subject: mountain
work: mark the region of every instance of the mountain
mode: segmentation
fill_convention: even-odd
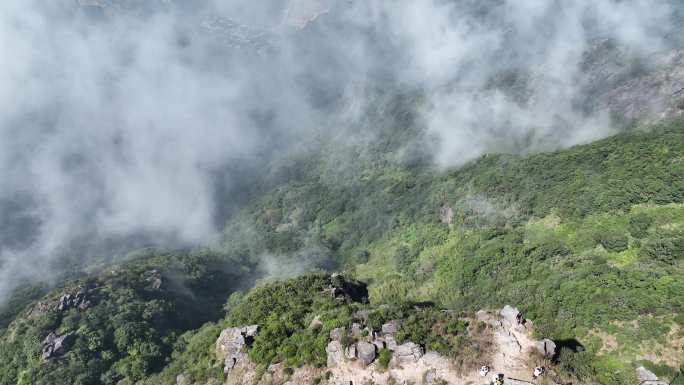
[[[105,267],[63,285],[19,312],[2,334],[2,384],[171,383],[180,374],[194,384],[222,382],[223,369],[213,352],[218,333],[225,328],[258,324],[261,329],[249,353],[257,378],[269,364],[284,363],[285,367],[325,366],[327,335],[333,326],[351,327],[350,312],[378,309],[385,314],[376,322],[399,321],[411,334],[400,338],[457,360],[468,358],[467,338],[478,338],[471,329],[461,342],[458,331],[432,329],[433,317],[459,313],[474,328],[476,310],[515,305],[534,326],[533,338],[549,338],[561,347],[564,341],[577,341],[584,349],[569,350],[546,364],[550,375],[580,383],[624,384],[634,382],[634,367],[644,365],[665,378],[673,378],[681,361],[682,296],[684,165],[684,128],[676,121],[561,151],[528,156],[490,155],[443,175],[424,165],[398,165],[395,160],[401,150],[379,137],[359,158],[360,169],[337,173],[328,151],[291,161],[300,175],[256,200],[226,226],[223,251],[219,254],[202,252],[167,253],[144,251],[115,266]],[[289,281],[293,288],[272,282],[244,294],[236,294],[258,278],[268,282],[314,269],[340,270],[366,283],[363,290],[349,298],[350,311],[333,304],[335,296],[320,294],[330,284],[325,277]],[[47,336],[69,337],[69,345],[54,350]],[[462,371],[472,372],[488,359],[463,362]],[[307,326],[318,315],[324,327],[312,333]],[[225,302],[226,318],[221,315],[221,304]]]
[[[0,191],[0,384],[126,385],[477,384],[502,373],[506,384],[683,384],[684,376],[684,96],[683,6],[674,2],[613,1],[540,4],[533,1],[473,0],[417,2],[289,0],[260,3],[238,0],[195,5],[180,1],[64,0],[28,13],[36,3],[1,5],[0,42],[18,41],[23,54],[0,81],[10,111],[0,119],[0,167],[6,187]]]

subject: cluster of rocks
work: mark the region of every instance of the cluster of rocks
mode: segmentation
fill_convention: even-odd
[[[72,333],[68,333],[60,336],[53,332],[52,332],[42,341],[42,352],[41,356],[43,360],[48,360],[48,359],[64,355],[72,345],[75,337]]]
[[[418,344],[411,342],[406,342],[402,344],[398,344],[395,337],[398,329],[398,324],[395,322],[390,322],[382,325],[380,332],[375,332],[359,323],[353,323],[350,330],[351,336],[358,341],[348,346],[344,349],[342,345],[342,339],[347,333],[345,328],[339,328],[335,329],[330,332],[330,341],[326,348],[327,356],[327,363],[328,367],[334,367],[346,360],[356,360],[365,366],[369,365],[374,362],[379,351],[383,349],[387,349],[393,354],[389,364],[391,368],[398,367],[404,364],[416,362],[424,355],[424,349]]]
[[[517,308],[506,305],[500,311],[498,315],[481,310],[476,313],[476,319],[493,327],[503,344],[506,351],[520,352],[522,348],[518,340],[511,331],[512,330],[522,333],[527,333],[532,331],[533,327],[532,321],[524,318],[522,314]],[[535,343],[535,347],[539,354],[547,358],[555,357],[557,346],[551,339],[543,339]]]
[[[74,308],[81,310],[86,310],[94,305],[93,300],[91,295],[95,289],[84,290],[86,289],[80,289],[77,293],[73,295],[68,293],[61,296],[59,302],[56,307],[56,310],[62,312]]]
[[[218,359],[224,361],[224,373],[228,374],[240,361],[248,359],[246,350],[251,344],[258,331],[258,325],[252,325],[238,328],[229,328],[222,331],[216,343],[216,354]]]

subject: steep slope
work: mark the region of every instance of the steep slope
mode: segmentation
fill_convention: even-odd
[[[365,147],[330,145],[337,147],[290,159],[287,181],[249,206],[226,226],[222,253],[166,254],[153,259],[146,256],[100,273],[88,273],[83,280],[67,284],[25,310],[2,333],[0,383],[133,384],[161,370],[161,377],[149,377],[148,383],[167,383],[183,372],[197,381],[224,377],[214,355],[215,341],[223,327],[261,324],[265,333],[251,356],[257,375],[274,363],[285,362],[286,368],[325,364],[327,335],[305,332],[316,312],[338,308],[327,299],[314,300],[328,278],[316,278],[314,286],[264,286],[244,296],[236,295],[228,299],[226,320],[217,309],[230,293],[256,276],[289,277],[313,269],[341,270],[368,283],[367,298],[351,308],[387,309],[386,320],[404,319],[430,329],[443,309],[471,315],[479,309],[514,304],[535,324],[535,338],[550,337],[569,349],[557,364],[557,373],[586,382],[597,380],[604,384],[633,383],[636,365],[644,365],[664,378],[672,378],[684,360],[682,334],[684,232],[684,132],[681,122],[673,122],[561,151],[529,156],[489,155],[450,173],[440,173],[409,155],[421,149],[408,150],[416,132],[396,130],[405,137],[386,135],[370,137]],[[418,328],[412,342],[447,355],[461,352],[447,338]],[[103,292],[82,310],[78,288]],[[323,321],[325,331],[346,323],[349,310],[339,309],[334,322]],[[413,303],[434,303],[425,316],[412,314]],[[69,335],[62,348],[53,341]],[[575,354],[572,346],[583,346],[585,353]],[[153,287],[161,274],[161,292]]]

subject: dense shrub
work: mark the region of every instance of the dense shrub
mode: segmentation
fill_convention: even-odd
[[[631,235],[636,238],[643,238],[647,236],[649,227],[653,224],[653,218],[644,213],[639,213],[632,216],[629,221],[629,230]]]
[[[611,231],[602,231],[595,235],[595,241],[603,246],[607,250],[613,252],[620,252],[624,251],[628,249],[629,242],[628,238],[625,234],[615,231]]]

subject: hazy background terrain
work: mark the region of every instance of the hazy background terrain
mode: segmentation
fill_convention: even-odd
[[[657,70],[653,57],[678,47],[682,13],[674,2],[641,0],[619,1],[462,0],[458,1],[329,1],[304,0],[256,2],[239,0],[207,2],[107,0],[9,1],[0,3],[0,41],[4,54],[0,83],[0,300],[26,277],[47,279],[62,269],[90,258],[100,259],[146,245],[172,248],[215,243],[225,221],[257,190],[279,178],[279,160],[330,139],[356,143],[373,136],[375,127],[366,117],[368,106],[378,102],[380,93],[409,92],[421,95],[416,112],[436,167],[455,167],[489,152],[535,152],[581,143],[609,135],[622,127],[601,95],[621,82],[617,75],[627,76]]]

